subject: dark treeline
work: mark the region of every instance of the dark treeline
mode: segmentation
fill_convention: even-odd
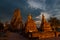
[[[58,19],[55,17],[50,17],[50,19],[48,21],[53,29],[54,30],[59,28],[60,30],[60,19]]]

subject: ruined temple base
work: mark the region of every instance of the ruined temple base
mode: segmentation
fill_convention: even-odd
[[[55,37],[55,33],[53,32],[39,32],[35,33],[32,33],[32,38],[36,37],[40,39],[45,38],[54,38]]]

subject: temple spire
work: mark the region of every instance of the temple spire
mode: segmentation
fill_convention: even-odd
[[[28,21],[32,19],[32,15],[30,13],[28,16]]]
[[[11,24],[14,29],[21,29],[23,24],[22,22],[21,11],[18,9],[17,8],[14,12],[13,16],[11,20]]]
[[[33,20],[31,14],[29,14],[28,17],[28,19],[27,19],[25,27],[26,27],[25,30],[25,32],[37,32],[38,31],[36,25],[35,21]]]
[[[52,29],[50,25],[46,20],[44,14],[42,14],[42,18],[41,25],[40,27],[41,31],[47,32],[48,31],[52,31]]]

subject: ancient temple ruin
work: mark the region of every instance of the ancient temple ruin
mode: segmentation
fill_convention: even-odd
[[[28,18],[25,25],[25,32],[37,32],[38,31],[34,20],[33,21],[32,17],[30,13],[28,16]]]
[[[29,14],[25,24],[25,26],[23,26],[22,18],[21,15],[21,11],[18,9],[17,8],[14,12],[13,16],[10,23],[11,24],[11,28],[17,30],[23,29],[24,27],[24,30],[23,31],[28,34],[31,36],[29,37],[38,37],[39,39],[42,38],[51,38],[57,36],[57,38],[60,34],[60,32],[54,31],[53,32],[52,28],[50,24],[45,18],[44,14],[42,14],[42,18],[41,23],[39,30],[37,28],[35,21],[33,19],[31,14]],[[30,33],[32,34],[29,34]]]
[[[42,37],[39,38],[50,38],[55,37],[55,35],[54,31],[53,31],[51,26],[46,20],[44,15],[42,15],[42,19],[40,28],[41,30],[40,34],[41,32],[40,36]]]
[[[52,29],[50,25],[46,20],[44,16],[45,15],[42,15],[42,19],[40,29],[39,27],[40,31],[39,29],[40,32],[34,33],[33,32],[32,37],[38,37],[39,39],[44,38],[51,38],[55,37],[55,34]]]
[[[18,9],[17,8],[14,12],[13,16],[11,20],[11,25],[13,29],[18,29],[19,30],[23,28],[22,18],[21,15],[21,11]]]
[[[41,23],[40,30],[44,32],[51,31],[52,31],[52,27],[50,25],[46,20],[44,15],[42,15],[42,19]]]

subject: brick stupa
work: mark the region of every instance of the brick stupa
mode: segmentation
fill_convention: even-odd
[[[52,31],[52,29],[50,25],[46,20],[44,15],[42,13],[42,17],[41,26],[40,27],[41,31],[45,32]]]
[[[33,20],[31,14],[29,14],[28,17],[25,27],[26,27],[25,30],[25,32],[37,32],[38,31],[36,25],[35,21]]]
[[[18,29],[18,30],[23,28],[22,18],[21,15],[21,11],[18,9],[17,8],[14,12],[13,16],[11,20],[11,24],[13,29]]]

